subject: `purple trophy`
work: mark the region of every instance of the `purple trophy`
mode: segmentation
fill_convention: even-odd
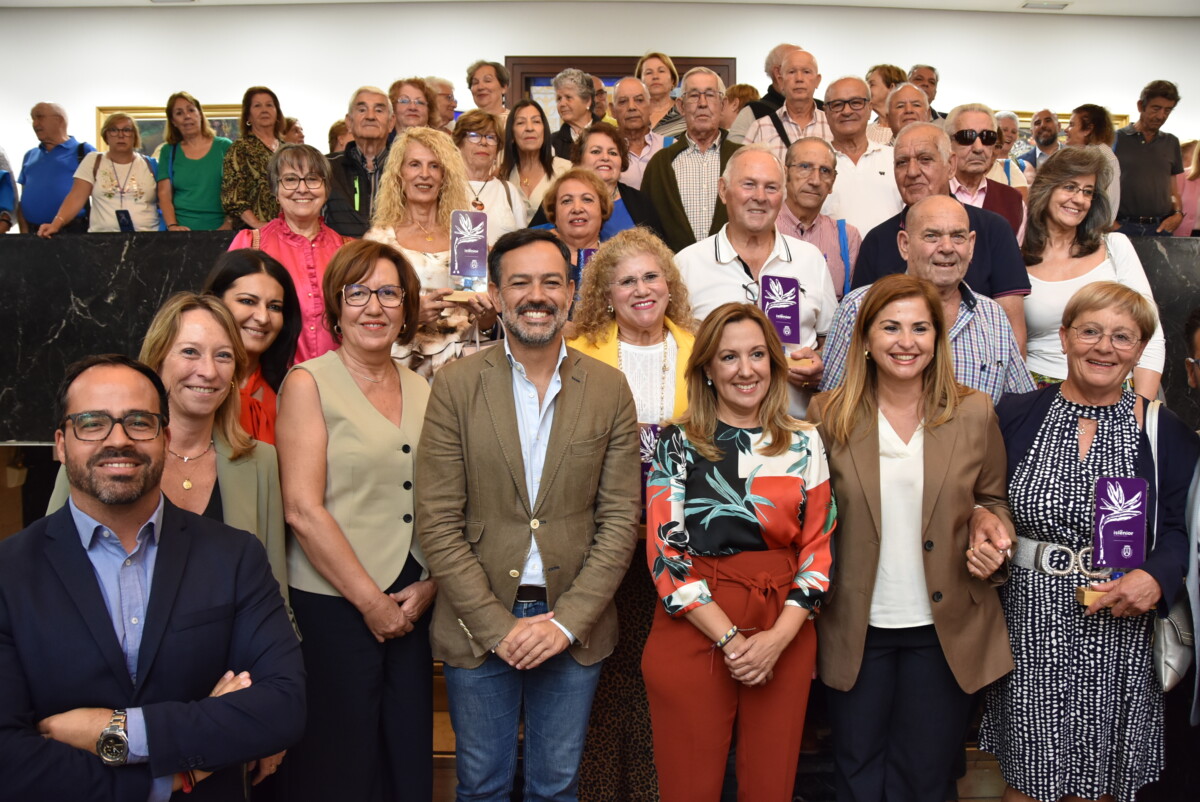
[[[451,274],[455,290],[486,291],[487,259],[487,217],[484,212],[455,210],[451,216]]]
[[[783,276],[765,276],[761,284],[760,304],[764,312],[775,328],[782,343],[792,345],[800,344],[801,339],[800,313],[801,311],[800,298],[803,291],[798,280]]]
[[[1127,570],[1139,567],[1145,559],[1148,503],[1148,482],[1142,478],[1101,477],[1096,480],[1096,499],[1093,538],[1092,567],[1097,568],[1118,568]]]

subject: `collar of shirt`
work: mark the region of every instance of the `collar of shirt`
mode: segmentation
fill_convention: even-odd
[[[726,223],[714,238],[714,256],[717,262],[723,264],[729,264],[741,258],[730,242],[727,231],[730,224]],[[777,260],[791,263],[793,257],[785,239],[778,231],[774,231],[775,236],[772,250],[763,264],[764,268]]]
[[[976,297],[964,280],[959,286],[961,297],[958,315],[948,335],[948,339],[953,341],[957,336],[970,322],[978,305]]]
[[[370,173],[380,173],[385,165],[390,148],[390,142],[385,144],[385,148],[374,158],[374,170],[368,168],[365,157],[354,141],[347,144],[345,152],[345,157],[350,159],[364,171]]]
[[[987,186],[987,181],[986,177],[981,181],[977,190],[973,191],[970,190],[958,180],[956,176],[951,176],[950,181],[950,186],[951,194],[962,202],[976,206],[981,207],[986,196]]]
[[[66,140],[52,148],[48,148],[45,143],[39,142],[38,148],[44,152],[48,153],[60,149],[73,150],[78,148],[79,144],[73,136],[69,136]]]
[[[825,115],[824,111],[817,107],[814,102],[811,119],[807,124],[802,124],[791,116],[786,104],[782,105],[778,113],[781,120],[796,126],[803,130],[815,125],[818,125],[825,122]]]
[[[686,143],[684,153],[691,153],[706,157],[714,153],[719,153],[721,144],[723,143],[725,132],[722,132],[705,151],[701,151],[695,141],[685,132],[681,136]]]
[[[785,201],[782,205],[776,223],[776,228],[783,233],[801,238],[821,227],[826,220],[833,224],[833,220],[825,215],[818,213],[811,223],[806,226],[800,221],[798,217],[790,208]]]
[[[89,550],[93,545],[98,535],[103,531],[113,531],[109,527],[80,510],[74,503],[73,499],[69,498],[68,505],[79,536],[84,549]],[[148,520],[139,528],[137,538],[139,545],[144,542],[147,537],[152,538],[154,545],[158,544],[161,531],[161,523],[164,506],[162,494],[159,490],[159,498],[157,506]]]
[[[524,365],[516,359],[511,350],[509,338],[506,336],[503,340],[505,353],[510,365],[515,373],[519,374],[522,379],[528,381]],[[560,373],[562,363],[567,354],[566,350],[565,339],[560,339],[560,345],[558,359],[555,368],[556,376]]]
[[[319,228],[317,236],[311,241],[307,238],[293,231],[287,223],[282,211],[277,219],[282,221],[276,232],[279,237],[293,247],[303,246],[308,247],[315,247],[322,244],[330,235],[339,236],[325,225],[323,217],[319,218]]]

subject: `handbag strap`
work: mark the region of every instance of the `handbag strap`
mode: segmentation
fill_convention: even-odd
[[[1154,487],[1156,506],[1151,544],[1151,549],[1157,541],[1157,529],[1159,516],[1157,503],[1160,493],[1157,448],[1159,413],[1162,402],[1156,399],[1149,402],[1145,411],[1145,429],[1150,445],[1152,459],[1154,466]]]

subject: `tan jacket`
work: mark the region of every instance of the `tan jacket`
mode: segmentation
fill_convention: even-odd
[[[418,538],[438,590],[430,629],[434,656],[456,667],[476,668],[516,624],[512,609],[530,543],[535,537],[545,568],[548,602],[556,620],[577,637],[569,652],[580,664],[591,665],[608,656],[616,643],[617,625],[613,597],[631,560],[641,496],[639,437],[633,398],[622,373],[569,348],[560,368],[562,388],[557,398],[539,497],[531,500],[527,492],[512,386],[512,370],[503,347],[494,347],[445,366],[435,377],[418,453],[416,494]]]
[[[1006,453],[991,400],[975,390],[964,397],[952,421],[924,430],[923,557],[925,580],[936,631],[950,668],[963,691],[972,693],[1012,670],[1013,665],[1006,625],[995,584],[973,578],[967,572],[968,523],[976,504],[986,507],[999,516],[1013,537],[1006,489]],[[819,670],[823,681],[834,689],[848,691],[854,686],[861,666],[879,554],[882,516],[880,497],[879,441],[875,408],[858,426],[847,444],[838,443],[822,431],[828,454],[832,484],[838,507],[838,526],[834,533],[834,570],[830,598],[817,621]],[[826,397],[818,394],[808,408],[808,420],[820,424]]]

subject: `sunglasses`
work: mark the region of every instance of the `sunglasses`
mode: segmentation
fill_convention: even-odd
[[[984,146],[992,146],[996,144],[998,140],[998,133],[994,130],[988,130],[978,131],[971,129],[963,129],[952,134],[953,140],[957,143],[964,146],[969,146],[978,138]]]

